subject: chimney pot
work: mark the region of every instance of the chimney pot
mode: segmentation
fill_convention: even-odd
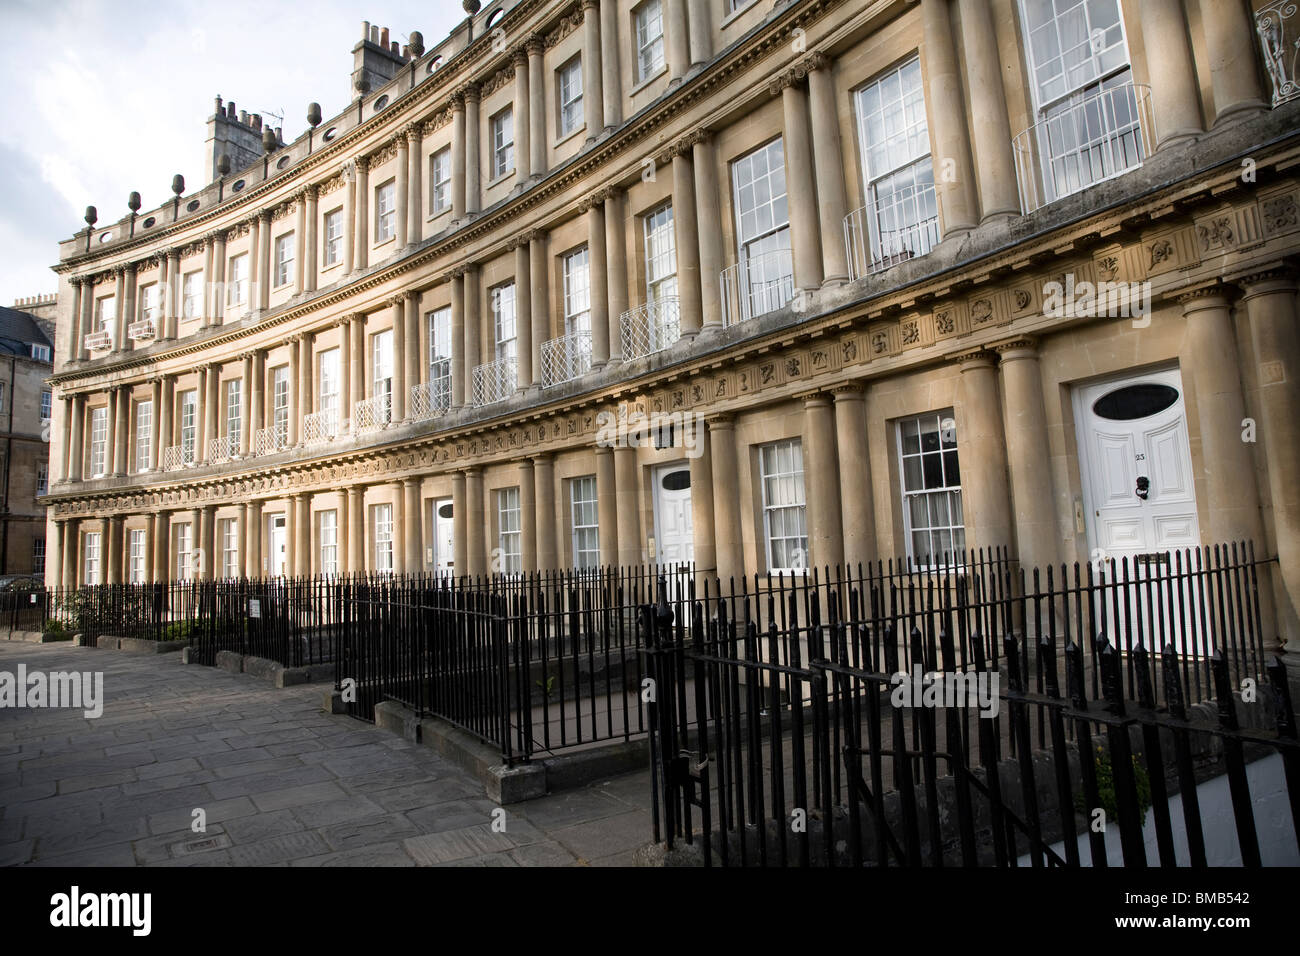
[[[385,27],[381,29],[380,36],[380,41],[379,45],[385,48],[389,48],[389,29]]]

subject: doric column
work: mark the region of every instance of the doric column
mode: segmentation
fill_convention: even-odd
[[[339,489],[336,493],[336,570],[339,575],[344,575],[350,573],[349,561],[351,542],[351,537],[349,525],[348,496],[346,489]]]
[[[128,467],[128,450],[130,446],[130,435],[129,414],[131,403],[131,394],[129,388],[124,386],[116,389],[117,394],[116,403],[116,435],[113,447],[113,467],[112,472],[114,476],[126,476]]]
[[[128,320],[128,315],[125,308],[126,290],[126,275],[125,268],[120,266],[114,269],[115,285],[114,297],[116,317],[110,330],[113,352],[120,352],[124,349],[126,340],[125,335],[125,327]]]
[[[1297,322],[1296,284],[1293,272],[1280,269],[1249,275],[1239,280],[1248,315],[1258,372],[1257,399],[1259,414],[1257,445],[1266,460],[1275,544],[1279,561],[1274,576],[1274,594],[1280,635],[1286,639],[1289,667],[1300,642],[1300,533],[1300,456],[1300,335]],[[1265,548],[1256,542],[1256,554],[1262,556]]]
[[[408,574],[419,574],[423,569],[422,541],[423,521],[421,494],[421,480],[413,478],[403,479],[402,486],[404,497],[404,526],[402,530],[404,544],[405,564],[404,571]]]
[[[960,356],[962,408],[963,421],[957,436],[961,460],[970,463],[962,472],[963,507],[967,548],[992,548],[1010,545],[1010,519],[1007,486],[1008,465],[1004,430],[1002,426],[994,360],[990,352],[976,351]]]
[[[601,59],[602,75],[602,87],[604,94],[603,125],[607,131],[619,126],[622,120],[622,86],[620,73],[618,0],[600,0]]]
[[[80,550],[80,522],[76,519],[68,519],[64,522],[65,534],[64,532],[65,545],[61,552],[62,565],[61,578],[62,585],[65,589],[77,587],[77,563]]]
[[[409,180],[409,166],[410,146],[406,135],[399,133],[396,138],[396,162],[394,198],[396,227],[394,250],[405,248],[408,242],[409,196],[408,192]]]
[[[213,245],[214,277],[211,299],[210,324],[215,325],[224,324],[226,296],[225,288],[227,263],[227,231],[218,231],[212,234],[211,240]]]
[[[201,519],[203,560],[201,568],[201,576],[203,580],[214,580],[218,576],[219,568],[219,556],[216,537],[216,509],[214,505],[207,505],[202,510]]]
[[[529,76],[529,141],[530,149],[528,158],[530,175],[534,178],[542,178],[546,173],[547,128],[545,118],[544,53],[544,38],[535,34],[529,37],[525,44],[528,58]]]
[[[854,575],[876,557],[876,532],[868,439],[865,393],[861,385],[854,383],[833,388],[838,465],[837,480],[839,484],[842,516],[844,560]]]
[[[473,404],[473,376],[475,367],[481,364],[480,347],[480,273],[476,265],[467,264],[463,275],[464,295],[463,313],[464,317],[464,404]]]
[[[366,157],[360,155],[356,160],[356,191],[355,195],[356,207],[354,215],[354,253],[353,258],[355,270],[365,270],[368,266],[368,255],[371,238],[369,211],[369,190],[368,161]]]
[[[467,551],[466,556],[468,574],[476,576],[485,574],[487,570],[485,537],[486,533],[482,473],[478,468],[470,468],[465,470],[465,499]]]
[[[261,555],[261,503],[256,501],[248,501],[244,506],[240,529],[239,542],[244,558],[244,576],[250,579],[262,578]]]
[[[840,494],[840,469],[837,458],[835,413],[831,395],[818,392],[804,396],[803,440],[805,485],[807,498],[809,555],[805,555],[806,567],[836,567],[844,561],[843,524]]]
[[[395,575],[403,575],[411,572],[408,562],[407,543],[409,536],[407,532],[407,516],[406,501],[403,489],[403,482],[399,480],[392,483],[389,487],[392,500],[392,536],[391,540],[392,556],[392,570]]]
[[[123,545],[124,515],[113,515],[107,521],[107,532],[104,538],[104,546],[107,550],[107,584],[123,584]]]
[[[1061,559],[1055,497],[1050,466],[1045,468],[1044,455],[1050,444],[1037,344],[1031,339],[1023,338],[999,345],[1004,398],[1004,436],[1010,479],[1016,553],[1031,582],[1033,569],[1057,564]]]
[[[452,473],[453,521],[453,576],[460,577],[468,575],[468,526],[466,476],[464,472],[459,471]]]
[[[408,350],[405,314],[407,293],[393,296],[390,301],[392,308],[393,374],[391,405],[391,420],[395,423],[404,421],[406,413],[406,354],[409,350],[418,353],[418,337]]]
[[[930,121],[940,161],[935,185],[945,237],[968,232],[977,224],[978,216],[970,142],[963,105],[960,77],[954,48],[949,5],[951,0],[922,0],[922,9],[928,102],[945,106],[932,111]],[[949,168],[952,176],[944,175]]]
[[[526,319],[531,323],[532,367],[535,382],[540,381],[541,371],[540,351],[543,342],[550,338],[549,277],[547,251],[547,234],[541,230],[533,230],[528,235],[531,315]]]
[[[355,270],[355,252],[357,244],[357,221],[356,217],[358,165],[353,159],[343,163],[342,172],[346,186],[344,208],[343,206],[344,224],[343,250],[344,254],[344,274],[349,275]]]
[[[264,311],[268,309],[270,292],[274,279],[272,256],[272,228],[273,214],[271,209],[260,212],[261,223],[258,252],[260,280],[257,284],[257,309]]]
[[[298,444],[300,434],[299,421],[301,401],[300,397],[301,385],[301,364],[300,337],[295,335],[287,338],[289,355],[288,423],[287,447],[293,447]]]
[[[586,142],[592,142],[600,136],[603,128],[604,107],[603,74],[601,60],[601,22],[599,0],[583,0],[583,28],[584,32],[582,56],[583,80],[583,100],[586,125]]]
[[[65,393],[61,396],[62,417],[61,428],[62,432],[61,467],[58,477],[65,482],[71,480],[71,468],[73,441],[73,422],[77,403],[72,395]]]
[[[466,209],[466,108],[464,90],[458,90],[453,92],[450,98],[452,109],[452,129],[451,162],[452,167],[451,186],[452,217],[454,222],[458,222],[464,218]]]
[[[180,295],[180,249],[173,248],[167,251],[166,258],[167,263],[166,274],[163,280],[165,288],[164,340],[175,340],[178,334],[179,316],[181,310]]]
[[[317,288],[318,260],[318,232],[319,224],[318,201],[318,187],[314,184],[309,186],[304,190],[305,216],[305,225],[298,254],[300,267],[301,285],[300,290],[309,293],[315,292]]]
[[[720,328],[722,324],[722,310],[719,279],[725,267],[722,230],[716,225],[721,222],[720,201],[720,190],[711,133],[702,128],[691,133],[694,194],[696,199],[699,273],[701,324],[702,328]],[[678,213],[674,199],[674,221]]]
[[[670,149],[672,169],[674,237],[676,253],[680,324],[681,336],[687,339],[693,338],[701,328],[701,286],[699,232],[692,156],[688,151],[688,144],[684,141],[676,144]]]
[[[535,488],[535,500],[534,517],[536,532],[537,569],[541,571],[556,570],[559,563],[556,536],[556,515],[554,489],[554,465],[552,456],[544,454],[533,458],[533,473]]]
[[[712,466],[714,515],[717,574],[724,590],[728,588],[728,582],[744,575],[738,489],[739,485],[739,472],[733,420],[729,415],[716,415],[707,419]]]
[[[713,577],[717,571],[713,472],[710,436],[702,415],[693,415],[684,426],[690,430],[688,450],[691,490],[693,551],[698,580],[703,581]],[[648,560],[656,562],[659,555],[651,553]]]
[[[590,289],[591,365],[593,370],[601,368],[609,361],[610,345],[608,302],[608,266],[604,208],[598,194],[585,201],[588,232]]]
[[[482,175],[480,155],[480,91],[478,85],[470,83],[465,89],[465,215],[477,214],[481,207],[481,181]]]
[[[689,0],[665,0],[663,8],[663,25],[667,50],[667,58],[671,85],[677,84],[688,70],[691,59],[688,32],[688,18],[686,10]]]
[[[461,408],[467,404],[467,396],[472,394],[472,384],[465,357],[465,270],[462,266],[452,269],[450,273],[451,293],[451,324],[452,346],[451,368],[452,392],[451,403],[453,408]]]
[[[310,502],[310,496],[306,494],[298,494],[293,497],[295,510],[294,525],[294,533],[296,540],[294,567],[294,574],[299,577],[306,577],[311,574],[312,556],[312,536]]]
[[[528,236],[524,235],[513,240],[515,273],[517,350],[517,387],[521,390],[529,388],[535,384],[533,357],[534,346],[533,342],[531,285],[529,243]]]
[[[406,245],[415,245],[423,240],[423,161],[422,150],[423,128],[421,121],[407,125],[405,132],[408,148],[407,201],[407,222]]]
[[[1259,79],[1256,32],[1246,4],[1238,0],[1215,0],[1199,4],[1208,51],[1215,111],[1214,127],[1239,115],[1248,114],[1266,108],[1266,103]]]
[[[613,450],[609,447],[599,446],[594,449],[597,493],[598,502],[597,509],[599,527],[598,536],[601,565],[608,567],[618,563],[618,509],[616,473]]]
[[[532,459],[525,458],[518,461],[519,473],[521,543],[521,569],[526,573],[537,571],[537,538],[535,470]]]
[[[189,563],[185,570],[188,576],[195,579],[200,579],[207,562],[207,556],[203,549],[202,516],[204,511],[200,508],[193,508],[184,513],[188,515],[190,549],[189,554]]]
[[[628,567],[642,564],[642,545],[640,483],[637,448],[621,442],[613,451],[616,494],[615,508],[617,513],[615,526],[617,530],[617,564]]]
[[[774,92],[779,90],[782,100],[784,136],[784,154],[787,182],[787,191],[790,196],[816,196],[809,117],[808,95],[801,83],[806,64],[783,73],[768,87]],[[823,276],[821,238],[816,202],[795,202],[789,204],[794,283],[797,289],[810,291],[821,287]]]
[[[815,165],[823,272],[824,281],[837,284],[848,279],[847,257],[844,240],[844,219],[848,211],[842,159],[839,117],[830,57],[817,51],[809,57],[808,93],[812,125],[812,141]]]
[[[306,260],[307,254],[307,226],[308,220],[306,204],[306,191],[302,190],[295,195],[294,268],[294,295],[301,295],[305,287]]]
[[[171,529],[171,513],[167,511],[160,511],[155,514],[154,533],[150,545],[153,555],[153,582],[165,584],[171,581],[173,569],[170,557]]]
[[[529,68],[527,51],[522,47],[516,49],[512,56],[514,71],[514,93],[513,106],[515,169],[516,186],[521,189],[526,186],[531,177],[531,140],[532,126],[529,112],[531,105],[529,85]]]
[[[623,191],[615,186],[604,189],[604,213],[606,237],[608,307],[607,313],[609,350],[610,361],[623,361],[621,330],[621,317],[629,308],[629,287],[626,250],[627,225]]]
[[[155,542],[158,536],[160,516],[157,512],[145,515],[146,527],[146,536],[144,552],[144,583],[154,583],[158,579],[157,574]]]
[[[991,8],[985,0],[959,0],[959,4],[974,140],[974,148],[980,195],[981,221],[1000,216],[1017,215],[1020,209],[1005,91],[1002,84],[999,53]]]
[[[1149,39],[1145,46],[1158,148],[1202,133],[1202,123],[1195,69],[1182,0],[1146,0],[1139,5],[1143,35]]]
[[[346,521],[348,525],[347,539],[348,543],[348,573],[359,574],[366,570],[366,540],[364,524],[364,488],[359,486],[351,486],[346,489],[347,507]]]
[[[115,476],[116,450],[118,443],[118,409],[121,390],[117,387],[111,387],[107,392],[107,400],[106,423],[107,427],[105,460],[104,467],[105,475]]]

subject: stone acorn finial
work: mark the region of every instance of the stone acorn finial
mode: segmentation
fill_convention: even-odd
[[[274,129],[269,126],[263,128],[262,139],[262,144],[265,152],[269,154],[275,150],[277,146],[277,138]]]
[[[370,83],[368,78],[363,74],[354,82],[354,86],[362,99],[370,90]]]
[[[185,186],[185,181],[183,175],[177,173],[173,178],[171,187],[174,194],[178,197],[184,192]]]
[[[91,205],[86,207],[84,218],[84,220],[90,228],[93,228],[97,220],[97,211],[95,206]]]
[[[231,162],[228,154],[223,152],[218,156],[217,163],[217,169],[220,175],[223,177],[229,174],[231,170]]]
[[[477,0],[463,0],[463,8],[467,13],[471,17],[477,14],[481,8],[481,3]]]
[[[307,114],[307,120],[310,126],[314,129],[321,123],[322,119],[321,107],[319,103],[313,102],[308,105]]]
[[[408,38],[408,51],[412,59],[418,59],[425,53],[422,34],[420,31],[412,31]]]
[[[141,207],[141,197],[139,191],[133,191],[129,193],[128,202],[128,207],[134,215]]]

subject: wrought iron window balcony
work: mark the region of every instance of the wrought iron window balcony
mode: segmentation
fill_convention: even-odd
[[[109,351],[112,347],[112,336],[107,330],[88,333],[85,337],[84,343],[87,350],[92,351]]]
[[[450,407],[451,393],[451,382],[449,377],[442,377],[426,383],[411,386],[409,391],[408,408],[408,415],[412,420],[423,421],[439,417]]]
[[[259,456],[274,453],[288,448],[288,436],[286,427],[273,426],[269,428],[257,429],[253,434],[253,454]]]
[[[1300,95],[1300,69],[1300,5],[1294,0],[1276,0],[1255,11],[1256,28],[1262,45],[1266,69],[1272,86],[1272,103],[1274,107]]]
[[[317,445],[327,443],[347,434],[349,420],[341,420],[337,409],[326,409],[303,416],[302,427],[303,443],[309,445]]]
[[[358,434],[381,429],[392,423],[392,402],[390,393],[384,393],[355,403],[352,424]]]
[[[622,356],[627,360],[638,358],[668,349],[680,339],[680,299],[674,295],[653,301],[623,313],[620,318],[622,341]]]
[[[1069,101],[1015,137],[1013,144],[1022,211],[1026,215],[1045,205],[1141,166],[1154,149],[1154,127],[1149,86],[1129,82],[1100,89],[1078,100]]]
[[[127,330],[128,337],[133,341],[146,341],[154,339],[157,333],[155,325],[152,320],[138,320],[128,325]]]
[[[939,231],[935,188],[933,184],[900,188],[850,213],[843,222],[846,249],[851,279],[856,280],[885,270],[901,262],[928,254],[939,241]]]
[[[165,448],[163,452],[163,471],[171,471],[193,466],[195,462],[195,449],[193,445],[178,445]]]
[[[542,343],[540,351],[541,367],[541,383],[543,388],[552,387],[578,378],[590,371],[592,358],[591,331],[579,330]]]
[[[791,250],[784,249],[747,257],[722,272],[720,277],[724,322],[728,326],[782,309],[792,301],[794,293],[794,282]]]
[[[517,360],[512,357],[478,366],[473,369],[473,393],[472,400],[475,408],[503,401],[515,393],[517,380]]]

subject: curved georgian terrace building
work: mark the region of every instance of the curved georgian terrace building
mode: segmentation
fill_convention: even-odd
[[[67,583],[366,571],[510,570],[693,559],[700,569],[730,575],[897,556],[926,563],[955,548],[1006,546],[1025,567],[1245,539],[1270,558],[1262,594],[1269,634],[1300,636],[1300,373],[1294,257],[1300,247],[1300,105],[1289,51],[1300,20],[1283,4],[1228,0],[873,0],[587,0],[490,3],[434,48],[401,47],[369,24],[354,50],[353,103],[290,142],[220,99],[208,127],[212,181],[196,192],[78,233],[61,245],[48,581]]]

